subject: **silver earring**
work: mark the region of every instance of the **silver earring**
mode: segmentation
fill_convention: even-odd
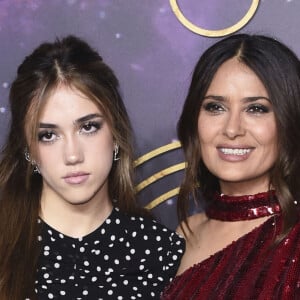
[[[116,161],[117,161],[121,158],[119,156],[118,158],[119,149],[119,145],[115,144],[113,156],[113,160]]]
[[[30,164],[34,167],[33,172],[39,174],[40,174],[40,171],[38,166],[36,162],[34,161],[36,160],[32,160],[30,156],[29,151],[28,152],[27,148],[25,148],[24,153],[24,154],[26,161],[30,162]]]
[[[30,155],[27,149],[28,148],[25,148],[24,153],[25,158],[26,160],[27,161],[31,163],[31,160]]]
[[[34,165],[34,167],[33,172],[37,174],[40,174],[40,169],[39,171],[38,165]]]

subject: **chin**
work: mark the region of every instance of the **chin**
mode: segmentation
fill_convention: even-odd
[[[74,198],[71,200],[67,202],[71,205],[78,206],[88,204],[91,200],[91,198],[86,199],[82,199],[74,200]]]

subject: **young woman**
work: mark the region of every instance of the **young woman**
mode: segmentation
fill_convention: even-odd
[[[132,135],[128,116],[118,90],[118,82],[113,72],[90,46],[76,37],[70,36],[57,41],[40,45],[20,66],[10,92],[11,126],[0,164],[1,197],[0,202],[0,300],[41,299],[158,299],[164,286],[176,272],[179,260],[183,253],[184,242],[179,236],[153,221],[144,210],[139,208],[135,202],[132,178]]]
[[[179,196],[178,209],[181,226],[179,230],[186,235],[187,249],[181,263],[177,276],[164,292],[162,299],[300,299],[300,216],[299,212],[300,190],[300,71],[299,60],[293,52],[277,40],[264,36],[240,34],[223,39],[208,49],[202,56],[196,66],[188,94],[178,126],[178,134],[186,155],[187,167]],[[189,195],[196,200],[200,199],[199,185],[205,200],[205,212],[187,217]]]

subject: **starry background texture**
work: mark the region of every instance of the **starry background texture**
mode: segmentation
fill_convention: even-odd
[[[136,144],[135,145],[136,157],[176,140],[176,126],[191,77],[192,70],[202,51],[221,38],[211,38],[195,34],[182,25],[173,13],[168,0],[0,0],[0,147],[4,143],[10,118],[7,102],[10,84],[13,80],[18,66],[27,54],[43,41],[52,41],[57,37],[73,34],[84,39],[99,51],[105,62],[112,67],[120,81],[122,94],[130,116],[135,133]],[[248,24],[242,28],[239,32],[271,35],[285,43],[300,56],[299,14],[300,0],[260,0],[258,9]],[[225,28],[233,25],[243,17],[250,7],[252,0],[176,0],[181,10],[188,19],[195,24],[204,28],[214,30]],[[162,169],[181,162],[183,158],[180,148],[152,159],[138,168],[138,182]],[[139,200],[144,206],[161,194],[179,185],[182,175],[181,171],[160,180],[148,187],[139,194]],[[153,209],[159,221],[171,228],[177,227],[176,208],[176,196]]]

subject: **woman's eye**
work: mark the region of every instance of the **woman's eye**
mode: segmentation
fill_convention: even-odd
[[[247,110],[248,112],[256,114],[267,113],[271,110],[267,107],[267,106],[259,104],[253,104],[255,105],[250,105]]]
[[[80,129],[80,133],[84,133],[89,134],[94,133],[98,131],[100,129],[101,125],[99,122],[89,122],[84,124],[83,124]]]
[[[203,106],[204,110],[205,110],[212,113],[216,113],[224,111],[224,107],[220,104],[219,103],[211,102],[212,103],[207,103],[203,104]]]
[[[55,133],[50,131],[43,131],[38,134],[38,140],[42,142],[53,142],[57,137]]]

